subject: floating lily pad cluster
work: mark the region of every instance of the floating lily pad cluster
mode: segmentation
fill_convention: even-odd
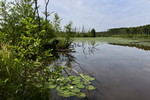
[[[56,88],[57,92],[58,90],[58,95],[65,97],[78,96],[76,97],[82,98],[86,97],[86,94],[82,92],[82,89],[93,90],[96,88],[92,85],[91,86],[91,81],[95,80],[96,79],[87,75],[81,74],[79,74],[79,76],[72,75],[67,77],[64,77],[63,75],[56,79],[50,79],[48,83],[49,84],[47,84],[50,89]]]

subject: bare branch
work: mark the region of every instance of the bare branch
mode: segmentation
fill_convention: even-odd
[[[38,27],[40,32],[41,30],[41,24],[40,17],[39,13],[38,8],[37,0],[34,0],[35,4],[35,9],[34,14],[35,12],[34,17],[36,16],[36,12],[38,17],[38,22],[39,26]]]
[[[48,28],[48,24],[47,26],[48,18],[48,14],[49,16],[48,11],[48,9],[47,11],[48,5],[50,0],[45,0],[45,5],[46,3],[45,8],[45,18],[46,24],[46,28],[45,29],[47,34]]]

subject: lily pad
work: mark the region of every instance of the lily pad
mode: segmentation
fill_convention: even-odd
[[[80,98],[85,98],[86,96],[86,94],[81,92],[80,93],[75,95]]]
[[[76,88],[74,88],[70,91],[78,93],[79,91],[80,93],[80,89]]]
[[[91,77],[87,75],[84,75],[85,78],[89,81],[94,81],[96,79],[93,77]]]
[[[79,83],[75,86],[79,88],[84,88],[84,87],[83,83]]]
[[[94,87],[95,86],[90,85],[86,86],[86,89],[89,90],[94,90],[96,88]]]

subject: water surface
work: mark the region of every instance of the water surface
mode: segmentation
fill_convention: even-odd
[[[76,70],[83,72],[82,71],[78,66],[79,66],[84,69],[85,73],[87,73],[90,75],[95,77],[96,79],[93,83],[93,84],[97,89],[93,91],[85,91],[87,95],[87,99],[86,97],[85,100],[150,100],[150,50],[144,51],[146,50],[139,49],[135,47],[131,47],[120,45],[122,46],[109,44],[106,42],[101,42],[100,40],[96,40],[96,37],[95,40],[87,40],[81,41],[77,40],[73,43],[76,52],[69,54],[74,57],[70,65],[74,66]],[[75,100],[78,98],[66,98],[66,100]]]

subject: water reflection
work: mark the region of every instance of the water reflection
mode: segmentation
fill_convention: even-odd
[[[89,71],[100,83],[96,82],[96,80],[93,84],[101,91],[97,92],[96,90],[91,93],[88,97],[89,100],[140,100],[144,99],[145,100],[149,100],[150,98],[149,92],[150,88],[149,86],[150,82],[150,76],[149,69],[147,65],[149,65],[150,53],[150,51],[141,50],[137,48],[134,48],[128,47],[124,45],[114,45],[94,40],[96,44],[99,44],[94,52],[95,53],[89,53],[89,49],[87,48],[91,47],[91,45],[88,40],[83,42],[78,41],[75,43],[80,44],[80,47],[77,46],[76,49],[77,53],[72,54],[77,58],[76,60],[79,64],[80,62],[81,67]],[[86,48],[86,50],[83,49]]]
[[[76,51],[79,52],[83,52],[83,53],[86,58],[87,55],[91,55],[97,52],[98,51],[100,50],[97,48],[100,44],[96,43],[95,41],[91,41],[87,43],[83,42],[76,42],[73,44],[75,48],[80,48],[81,51]]]
[[[134,45],[134,43],[126,44],[113,43],[108,43],[114,45],[123,46],[134,47],[144,50],[148,50],[146,51],[150,50],[150,47],[148,46],[140,45],[135,43]]]

